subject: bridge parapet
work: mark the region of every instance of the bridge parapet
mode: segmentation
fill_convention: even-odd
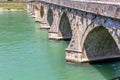
[[[118,19],[120,19],[120,12],[119,14],[120,10],[120,3],[119,5],[120,1],[119,0],[113,1],[109,0],[109,2],[105,2],[106,1],[108,0],[105,0],[104,3],[97,0],[96,2],[96,0],[88,1],[84,1],[78,0],[80,1],[76,0],[33,0],[36,1],[45,2],[51,4],[53,4],[66,7],[79,10],[91,13],[98,14],[104,16],[110,17]]]

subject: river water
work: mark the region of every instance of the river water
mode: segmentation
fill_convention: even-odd
[[[65,48],[68,46],[69,42],[65,41],[56,41],[48,40],[48,30],[40,29],[39,24],[35,23],[33,17],[32,19],[30,15],[28,15],[26,11],[7,11],[3,12],[0,12],[0,80],[109,80],[120,75],[120,63],[119,61],[117,62],[93,64],[76,64],[66,63],[65,58]]]

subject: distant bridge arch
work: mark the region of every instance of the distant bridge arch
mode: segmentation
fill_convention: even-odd
[[[53,12],[51,8],[49,8],[47,14],[47,19],[49,26],[51,26],[53,22],[53,17],[54,19],[53,15],[54,17]]]

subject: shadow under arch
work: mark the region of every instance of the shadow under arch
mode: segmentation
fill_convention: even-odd
[[[72,36],[72,34],[71,25],[68,17],[66,13],[63,13],[60,20],[59,27],[58,35],[64,40],[70,40]]]
[[[84,42],[84,50],[87,55],[88,59],[94,59],[98,57],[99,58],[106,57],[110,58],[110,56],[115,56],[120,55],[120,51],[118,47],[113,38],[106,28],[101,26],[99,26],[95,28],[91,31],[89,33],[86,38]]]
[[[40,13],[41,19],[44,15],[44,8],[41,4],[40,11]]]
[[[53,12],[49,7],[47,14],[47,20],[50,26],[52,25],[53,21]]]

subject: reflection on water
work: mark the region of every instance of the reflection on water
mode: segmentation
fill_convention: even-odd
[[[40,29],[38,24],[36,24],[32,18],[24,11],[19,11],[11,12],[7,11],[5,12],[0,12],[0,80],[109,80],[120,75],[120,62],[116,62],[104,64],[92,64],[94,65],[86,64],[82,65],[76,64],[66,63],[65,60],[65,48],[68,46],[69,42],[63,41],[54,41],[48,40],[48,31],[46,30],[42,30]]]

